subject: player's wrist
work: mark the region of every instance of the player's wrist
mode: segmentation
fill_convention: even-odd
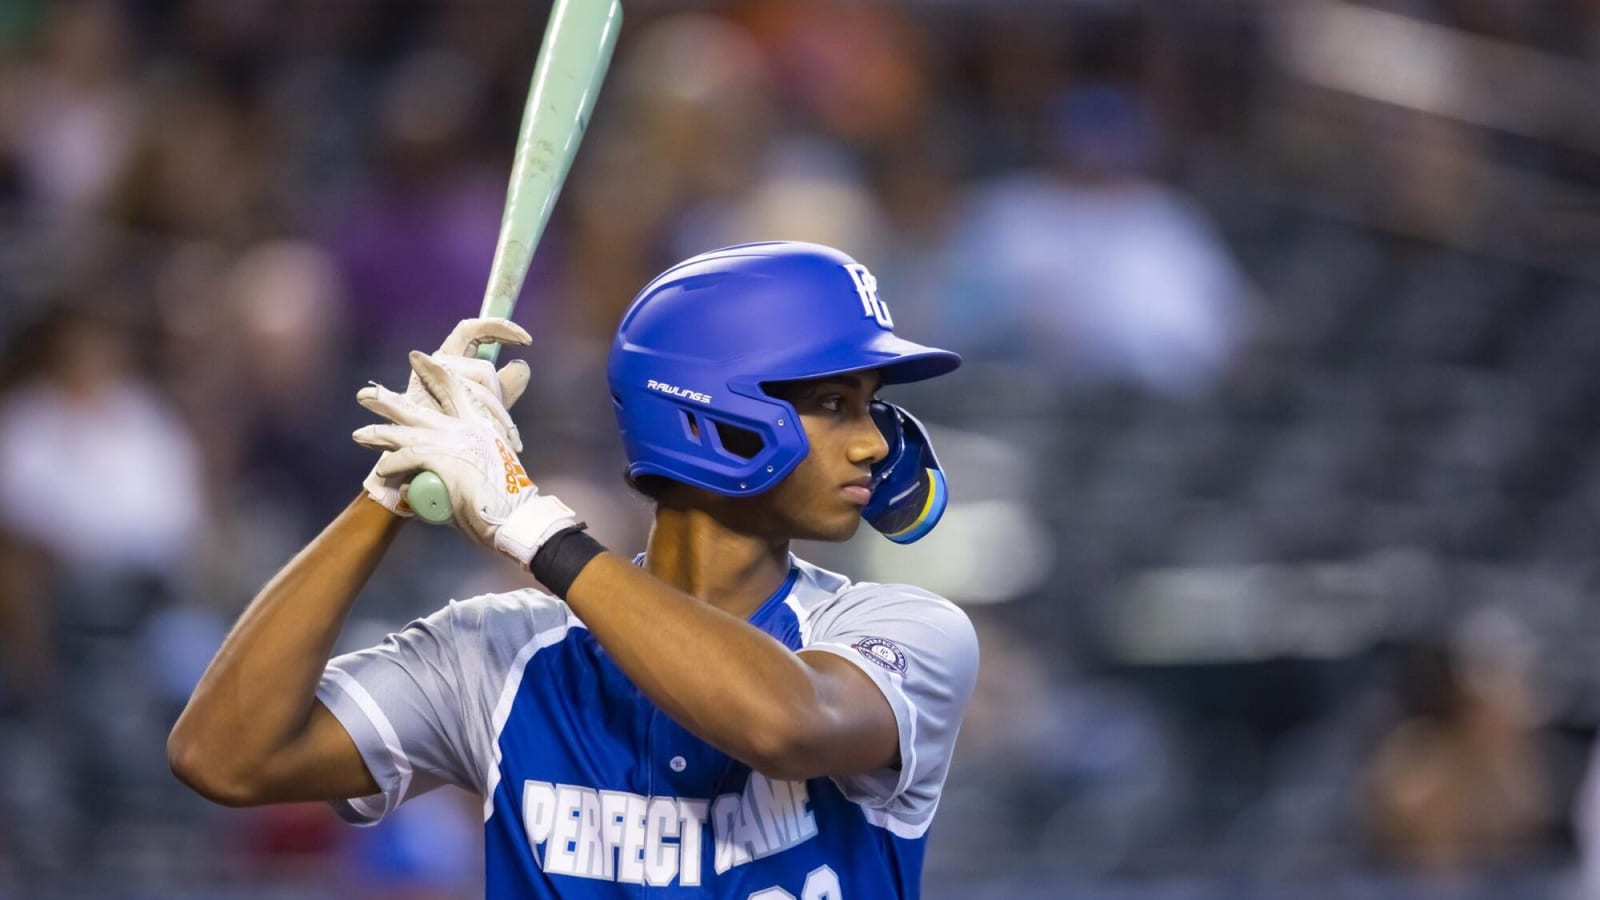
[[[496,550],[514,560],[523,568],[529,568],[535,556],[546,542],[562,531],[581,525],[574,511],[555,496],[535,493],[532,497],[520,503],[494,531],[493,544]]]
[[[565,600],[572,585],[587,565],[607,549],[586,532],[584,523],[577,523],[554,534],[545,542],[534,556],[529,567],[531,573],[555,595]]]
[[[394,515],[401,518],[412,518],[415,514],[405,501],[403,487],[394,480],[384,478],[373,471],[367,477],[363,483],[363,487],[368,498],[384,508]]]

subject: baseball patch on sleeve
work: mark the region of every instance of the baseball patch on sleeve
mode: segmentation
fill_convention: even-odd
[[[875,637],[864,637],[851,646],[861,655],[887,670],[903,675],[907,673],[907,657],[903,650],[895,643],[886,639]]]

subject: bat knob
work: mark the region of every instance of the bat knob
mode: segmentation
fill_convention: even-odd
[[[405,496],[406,502],[419,517],[432,524],[444,524],[452,519],[452,511],[448,492],[445,485],[438,475],[430,471],[425,471],[418,474],[407,487]]]

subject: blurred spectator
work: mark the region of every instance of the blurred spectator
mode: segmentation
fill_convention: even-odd
[[[644,27],[635,39],[632,52],[610,77],[604,121],[571,190],[574,229],[569,330],[607,341],[627,303],[661,268],[685,254],[711,249],[729,233],[728,210],[754,183],[775,123],[769,64],[744,28],[701,13],[670,16]]]
[[[78,219],[99,212],[131,149],[139,114],[127,72],[128,50],[126,29],[115,5],[95,0],[67,0],[48,5],[38,57],[28,63],[0,68],[0,151],[13,156],[19,165],[24,201],[50,219]]]
[[[1418,645],[1403,647],[1397,661],[1395,688],[1409,715],[1380,744],[1369,769],[1370,817],[1382,850],[1392,859],[1432,874],[1457,875],[1523,858],[1552,812],[1532,737],[1534,719],[1527,676],[1529,646],[1526,637],[1506,615],[1485,610],[1464,623],[1452,647]]]
[[[145,122],[111,196],[110,220],[129,228],[161,234],[239,243],[256,237],[274,223],[273,159],[275,135],[271,123],[243,98],[193,73],[183,72],[152,90]]]
[[[724,246],[746,240],[799,240],[852,248],[852,255],[867,260],[881,259],[890,236],[884,214],[859,165],[839,147],[817,136],[796,137],[775,142],[759,169],[758,179],[738,202],[729,205],[721,222],[684,222],[675,236],[678,253],[694,253],[693,248]]]
[[[460,318],[476,310],[483,293],[498,233],[505,192],[505,171],[489,167],[477,137],[484,100],[483,74],[471,61],[444,50],[424,50],[406,59],[385,79],[380,100],[378,158],[373,178],[325,228],[346,278],[361,358],[390,361],[413,349],[431,350]],[[528,284],[539,284],[550,255],[548,248],[537,255]],[[523,321],[536,312],[537,304],[518,310]]]
[[[1024,360],[1050,370],[1065,385],[1124,383],[1174,397],[1204,395],[1223,374],[1251,330],[1250,290],[1226,249],[1200,211],[1174,191],[1150,181],[1146,174],[1159,150],[1160,132],[1150,109],[1126,88],[1101,85],[1069,88],[1052,105],[1049,124],[1056,165],[1048,170],[1009,174],[979,187],[953,242],[961,279],[949,299],[944,324],[970,354],[1001,360]]]
[[[0,401],[0,521],[9,532],[38,544],[66,567],[93,570],[135,570],[175,578],[192,552],[201,527],[203,504],[197,472],[197,452],[190,435],[165,402],[134,369],[132,337],[107,315],[85,307],[62,306],[15,338],[10,358],[19,361],[20,376]]]
[[[326,435],[351,430],[361,414],[353,402],[353,391],[360,383],[340,356],[349,343],[346,333],[347,307],[343,283],[329,254],[310,244],[283,240],[256,246],[240,257],[229,272],[227,289],[230,321],[238,330],[234,344],[238,394],[226,398],[233,423],[243,426],[239,435],[241,480],[256,491],[258,503],[272,503],[294,514],[309,532],[346,504],[372,459],[349,441],[330,446]]]
[[[32,646],[8,646],[8,656],[33,668],[15,676],[32,729],[1,743],[6,818],[33,823],[19,838],[22,859],[45,869],[65,863],[69,850],[78,860],[93,859],[122,816],[132,814],[150,785],[167,781],[160,736],[167,726],[141,635],[187,575],[204,524],[198,453],[185,427],[133,365],[133,338],[114,317],[90,307],[62,305],[16,335],[8,357],[17,366],[16,379],[0,398],[0,532],[9,537],[3,552],[13,573],[0,600],[0,617],[19,628],[4,635],[6,642],[33,641]]]
[[[758,0],[738,13],[762,45],[776,72],[779,92],[797,119],[806,126],[863,153],[891,146],[924,128],[931,113],[932,92],[927,65],[928,38],[904,5],[872,0]]]

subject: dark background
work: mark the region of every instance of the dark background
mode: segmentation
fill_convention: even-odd
[[[980,628],[985,664],[928,851],[927,897],[1264,898],[1600,897],[1600,877],[1583,889],[1584,781],[1594,726],[1600,543],[1600,4],[1589,0],[1269,0],[628,3],[624,32],[589,134],[519,306],[536,382],[517,412],[531,472],[619,549],[641,548],[649,507],[626,492],[602,375],[608,333],[635,290],[671,261],[726,243],[785,237],[838,244],[872,268],[902,335],[962,351],[968,363],[954,377],[891,392],[929,424],[952,480],[953,509],[931,538],[902,550],[871,534],[803,554],[870,579],[916,581],[965,605]],[[13,0],[0,6],[0,711],[0,897],[468,897],[478,892],[480,814],[475,800],[446,790],[417,801],[375,830],[346,829],[320,806],[224,811],[187,794],[166,771],[165,733],[227,626],[269,575],[357,492],[371,457],[347,439],[367,418],[352,396],[369,378],[399,387],[407,349],[429,349],[478,304],[492,251],[515,132],[548,6],[517,1]],[[358,605],[343,643],[359,647],[451,598],[522,583],[453,533],[411,526]]]

